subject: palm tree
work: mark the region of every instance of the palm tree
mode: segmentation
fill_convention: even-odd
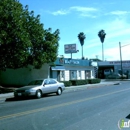
[[[82,59],[84,59],[83,54],[83,49],[84,41],[86,37],[84,33],[82,32],[81,31],[78,35],[78,38],[80,42],[82,49]]]
[[[100,30],[98,34],[99,37],[102,44],[102,59],[104,62],[104,49],[103,45],[105,37],[106,34],[104,30]]]

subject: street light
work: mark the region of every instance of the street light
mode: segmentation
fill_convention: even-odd
[[[122,59],[122,53],[121,48],[126,46],[130,45],[130,44],[128,44],[121,46],[121,42],[119,42],[120,55],[121,68],[121,75],[123,80],[123,72]]]

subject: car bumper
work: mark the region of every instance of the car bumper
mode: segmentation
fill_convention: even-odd
[[[14,97],[24,97],[31,96],[35,96],[36,92],[14,92]]]

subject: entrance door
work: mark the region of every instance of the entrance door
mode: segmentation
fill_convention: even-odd
[[[57,71],[57,80],[60,81],[60,71]]]

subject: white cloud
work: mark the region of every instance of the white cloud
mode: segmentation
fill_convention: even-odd
[[[51,12],[51,14],[56,15],[66,15],[70,12],[66,10],[57,10],[59,11]]]
[[[95,13],[99,10],[97,9],[92,7],[88,7],[76,6],[72,6],[74,7],[70,7],[70,10],[77,12],[79,12],[80,16],[85,17],[96,18],[97,16],[93,13]]]
[[[74,6],[69,8],[72,10],[82,12],[92,12],[99,11],[95,8],[91,7],[84,7],[78,6]]]
[[[118,11],[113,11],[108,14],[115,15],[125,15],[130,13],[129,11],[122,11],[116,10]]]
[[[59,10],[52,12],[49,11],[49,13],[56,16],[57,15],[66,15],[73,12],[79,12],[79,15],[83,17],[89,17],[94,18],[97,16],[92,13],[94,13],[98,11],[98,9],[91,7],[87,7],[77,6],[73,6],[68,9],[66,10]]]

